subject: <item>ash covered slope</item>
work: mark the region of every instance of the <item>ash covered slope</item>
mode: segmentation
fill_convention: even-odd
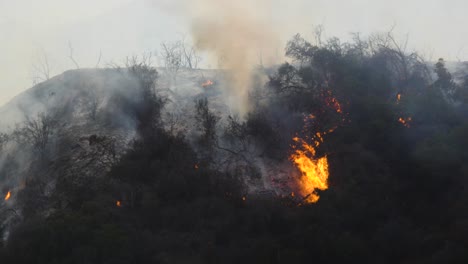
[[[51,181],[60,174],[67,175],[63,170],[75,171],[81,166],[94,159],[96,155],[104,149],[88,149],[97,142],[102,143],[106,150],[114,152],[123,148],[130,138],[134,136],[135,122],[131,112],[119,106],[136,107],[138,95],[137,82],[125,72],[109,69],[100,70],[96,69],[82,70],[68,71],[49,80],[39,84],[19,95],[0,109],[2,117],[0,128],[5,132],[0,157],[1,175],[0,179],[3,188],[13,189],[20,188],[21,183],[42,174]],[[94,166],[87,166],[80,172],[84,174],[96,174]],[[41,164],[43,160],[49,161],[48,165]],[[30,175],[33,168],[35,176]],[[103,159],[108,159],[107,155],[103,155]],[[41,163],[40,169],[35,168]]]
[[[48,80],[38,84],[20,94],[4,105],[0,107],[0,130],[6,130],[41,112],[64,111],[75,121],[89,117],[96,118],[95,114],[101,110],[111,110],[106,108],[113,107],[111,100],[117,96],[122,96],[129,100],[133,98],[138,89],[136,89],[137,83],[128,73],[126,69],[81,69],[67,71]],[[213,95],[213,88],[205,89],[201,85],[209,79],[220,78],[220,73],[215,70],[192,70],[181,72],[175,81],[164,76],[160,76],[157,89],[173,101],[183,99],[191,100],[201,93],[209,92],[204,95]],[[127,120],[128,129],[132,126],[131,120]]]
[[[3,134],[0,155],[0,187],[3,192],[9,190],[12,194],[11,200],[14,209],[18,192],[27,184],[33,182],[47,186],[49,194],[61,178],[72,178],[79,184],[90,176],[97,177],[105,173],[126,147],[127,142],[135,135],[135,121],[131,111],[136,109],[139,95],[138,83],[125,72],[112,69],[99,70],[98,69],[68,71],[37,85],[19,95],[1,108]],[[27,199],[28,206],[44,213],[50,204],[43,202],[49,198],[45,193],[36,193],[36,199]],[[21,210],[17,213],[28,215],[27,210]],[[127,106],[127,110],[119,106]]]
[[[0,143],[0,194],[11,192],[10,203],[16,203],[17,194],[27,182],[36,181],[46,185],[49,194],[61,180],[66,178],[73,179],[74,184],[84,187],[97,177],[104,175],[127,150],[131,141],[138,137],[139,116],[145,111],[145,97],[140,78],[131,69],[90,69],[70,70],[37,85],[19,95],[0,108],[0,127],[3,132]],[[151,84],[151,89],[166,101],[164,116],[170,117],[178,111],[191,111],[186,109],[193,106],[195,99],[201,96],[214,96],[219,95],[213,87],[201,87],[209,76],[215,77],[216,71],[190,71],[179,73],[177,80],[159,76],[155,69],[149,77],[158,83]],[[49,204],[42,202],[40,197],[47,201],[50,197],[42,193],[36,194],[38,198],[27,201],[29,207],[46,213]],[[177,89],[174,88],[174,81],[177,81]],[[186,121],[185,127],[190,126]]]
[[[15,124],[23,121],[28,117],[36,115],[40,112],[45,112],[64,107],[68,107],[71,112],[72,108],[80,111],[86,111],[85,107],[93,98],[100,99],[105,95],[109,96],[111,91],[118,92],[124,92],[128,87],[135,86],[117,70],[109,69],[100,70],[98,69],[83,69],[81,70],[71,70],[38,84],[17,96],[9,102],[0,108],[0,112],[3,117],[0,126],[3,128],[10,127]]]
[[[63,156],[61,150],[75,147],[87,137],[105,135],[120,138],[122,142],[127,142],[136,136],[135,131],[138,121],[134,115],[140,111],[142,96],[139,81],[128,69],[87,69],[71,70],[38,84],[17,96],[0,108],[0,131],[11,134],[9,141],[13,141],[14,134],[20,134],[17,129],[29,123],[41,123],[41,116],[54,123],[54,130],[51,134],[51,143],[47,150],[53,159]],[[213,83],[206,87],[202,87],[202,83],[218,76],[217,71],[203,70],[181,72],[175,80],[160,75],[154,88],[158,95],[167,101],[165,114],[184,110],[188,107],[193,107],[193,100],[200,97],[215,97],[221,94],[215,91]],[[16,147],[16,143],[4,142],[3,154]]]
[[[56,118],[60,120],[62,125],[72,126],[96,123],[104,127],[111,125],[130,130],[134,129],[135,123],[131,114],[124,108],[126,104],[137,104],[138,90],[138,81],[125,69],[80,69],[67,71],[44,82],[40,83],[20,94],[4,105],[0,107],[0,131],[11,131],[17,125],[42,113],[54,114]],[[179,105],[189,102],[193,104],[193,99],[202,96],[210,96],[219,95],[219,92],[215,92],[214,83],[205,88],[201,85],[210,78],[219,78],[219,72],[212,70],[194,70],[180,73],[175,81],[171,78],[159,77],[156,91],[162,96],[168,99],[169,104],[173,103]]]

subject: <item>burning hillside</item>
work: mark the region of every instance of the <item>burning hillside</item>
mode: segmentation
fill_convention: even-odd
[[[368,260],[374,262],[433,262],[463,256],[466,195],[464,191],[466,168],[467,101],[463,101],[466,83],[452,80],[441,61],[436,67],[438,80],[434,82],[426,75],[427,65],[416,56],[405,54],[384,39],[377,43],[354,42],[343,44],[330,40],[327,44],[315,45],[297,35],[287,45],[286,54],[291,61],[271,68],[265,66],[241,71],[226,68],[221,70],[155,68],[145,59],[128,60],[125,66],[106,69],[85,69],[69,71],[37,85],[0,109],[7,123],[0,137],[0,185],[5,199],[0,203],[1,243],[0,258],[7,263],[288,263],[328,262],[338,263],[351,259]],[[212,43],[204,43],[206,49],[213,48]],[[215,43],[227,44],[218,38]]]

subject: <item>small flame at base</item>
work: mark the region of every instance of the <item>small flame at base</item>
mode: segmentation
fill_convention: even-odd
[[[10,199],[11,197],[11,193],[9,190],[4,199],[6,201]]]

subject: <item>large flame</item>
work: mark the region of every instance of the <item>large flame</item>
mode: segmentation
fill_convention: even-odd
[[[298,137],[294,137],[293,153],[290,155],[290,159],[301,173],[301,177],[297,180],[298,190],[298,194],[303,197],[305,203],[316,203],[320,197],[317,192],[317,190],[328,190],[329,165],[327,156],[318,157],[316,150],[324,141],[323,136],[330,133],[334,132],[338,125],[336,125],[322,132],[316,132],[312,138],[307,137],[304,139]],[[324,95],[326,105],[334,109],[339,114],[343,116],[342,121],[346,121],[342,106],[339,101],[335,98],[329,89]],[[304,126],[303,133],[310,134],[311,129],[313,129],[311,125],[316,117],[312,113],[304,117]],[[294,191],[290,196],[295,197]]]
[[[6,201],[8,201],[11,197],[11,193],[9,190],[4,199]]]
[[[318,201],[320,197],[316,192],[316,190],[324,190],[328,189],[328,178],[329,174],[328,167],[328,160],[326,156],[318,158],[316,156],[316,148],[323,142],[323,138],[321,134],[317,133],[315,138],[313,144],[309,144],[301,138],[296,137],[292,139],[300,146],[295,149],[295,151],[290,157],[290,158],[301,172],[301,176],[299,180],[299,193],[303,196],[306,203],[314,203]]]

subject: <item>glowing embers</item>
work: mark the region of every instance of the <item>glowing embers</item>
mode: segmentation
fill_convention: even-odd
[[[405,118],[400,116],[398,119],[398,122],[405,126],[405,127],[410,128],[410,124],[412,121],[412,117],[407,117]],[[396,97],[397,101],[396,102],[397,105],[401,103],[402,95],[401,93],[398,93]],[[403,115],[403,111],[401,109],[399,115]]]
[[[210,80],[206,80],[203,84],[202,82],[202,87],[207,88],[205,87],[209,87],[215,84],[214,83],[214,82]]]
[[[404,125],[404,126],[408,128],[410,127],[410,122],[411,124],[412,119],[411,117],[405,118],[400,117],[398,120],[398,122],[399,122]]]
[[[341,114],[343,113],[341,105],[338,100],[334,97],[333,96],[331,91],[329,89],[327,92],[327,96],[325,97],[325,101],[327,105],[328,106],[333,108],[337,113]]]
[[[8,201],[11,197],[11,193],[12,192],[8,191],[4,199],[6,201]]]
[[[324,190],[328,189],[328,178],[329,174],[327,157],[316,157],[316,149],[323,141],[323,136],[319,133],[317,133],[313,139],[311,145],[304,140],[298,137],[292,138],[295,143],[294,147],[294,153],[291,154],[290,158],[299,170],[301,172],[301,176],[297,181],[300,195],[303,196],[306,203],[316,203],[320,198],[316,191],[317,190]]]

